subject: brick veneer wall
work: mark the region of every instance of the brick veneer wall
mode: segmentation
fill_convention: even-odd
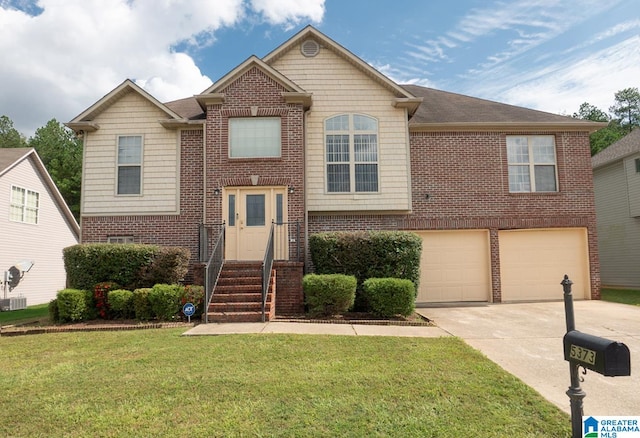
[[[303,262],[294,262],[276,261],[273,266],[277,273],[276,292],[276,315],[299,315],[304,313],[304,296],[302,288],[302,281],[304,266]]]
[[[559,191],[555,193],[509,193],[506,151],[506,133],[467,132],[463,133],[411,133],[412,212],[400,214],[356,215],[338,215],[315,213],[309,215],[309,234],[325,231],[354,230],[429,230],[488,229],[490,233],[492,291],[494,302],[501,302],[498,230],[521,229],[583,227],[587,229],[588,239],[592,298],[600,299],[600,277],[596,233],[595,209],[588,133],[555,132]],[[518,135],[533,135],[527,131]]]

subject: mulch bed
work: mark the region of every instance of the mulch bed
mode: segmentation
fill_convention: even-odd
[[[321,317],[314,317],[306,315],[276,317],[276,321],[280,321],[310,323],[352,324],[375,325],[419,326],[435,326],[434,322],[415,312],[407,317],[399,316],[388,318],[377,317],[369,313],[355,312],[348,312],[342,315],[337,315]]]

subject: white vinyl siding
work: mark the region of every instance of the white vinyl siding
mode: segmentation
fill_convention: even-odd
[[[229,152],[230,158],[276,158],[281,156],[281,122],[279,118],[267,117],[256,118],[233,118],[229,119]]]
[[[555,137],[550,135],[540,135],[538,136],[507,136],[507,152],[509,171],[509,192],[557,192],[557,181],[555,143]]]
[[[410,211],[411,175],[409,150],[408,118],[406,110],[393,107],[394,93],[344,59],[333,52],[324,48],[314,57],[305,57],[296,46],[273,62],[272,66],[313,96],[313,107],[305,119],[305,193],[307,197],[307,207],[310,212],[351,211]],[[378,192],[357,192],[353,184],[348,192],[329,192],[327,185],[327,157],[325,123],[331,117],[347,114],[365,114],[375,119],[378,125],[377,139]],[[361,171],[366,175],[368,163],[358,163],[363,165]],[[331,164],[346,164],[344,161]],[[341,168],[333,171],[342,172]]]
[[[37,192],[20,187],[12,186],[10,206],[10,221],[21,222],[31,224],[38,224],[39,198],[39,193]]]
[[[152,215],[179,214],[180,149],[179,144],[180,131],[165,129],[158,121],[168,116],[137,93],[131,92],[116,101],[94,120],[101,128],[85,135],[81,208],[83,216],[126,215]],[[141,155],[141,195],[118,195],[118,136],[142,136],[143,144]]]

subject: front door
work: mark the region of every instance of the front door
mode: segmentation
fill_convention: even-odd
[[[272,222],[280,223],[286,220],[285,196],[286,192],[286,187],[234,187],[225,189],[224,193],[223,216],[226,222],[226,235],[225,258],[231,260],[263,260]]]

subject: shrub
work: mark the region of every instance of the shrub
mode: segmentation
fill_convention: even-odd
[[[137,320],[145,321],[153,319],[153,312],[149,298],[152,288],[139,288],[134,290],[132,298],[135,317]]]
[[[324,275],[310,274],[303,277],[303,289],[307,306],[311,315],[328,315],[341,314],[347,311],[354,304],[357,282],[356,277],[339,274],[330,274]]]
[[[56,323],[60,321],[58,305],[57,304],[57,299],[54,299],[50,301],[48,305],[48,309],[49,319],[51,323]]]
[[[175,320],[181,309],[181,300],[184,288],[181,285],[155,284],[149,294],[149,299],[154,315],[162,320]]]
[[[368,303],[370,311],[374,314],[383,317],[391,317],[399,314],[405,316],[409,315],[414,311],[415,305],[415,285],[410,281],[405,279],[387,278],[369,278],[363,284],[363,293]]]
[[[122,289],[116,289],[108,292],[107,299],[111,314],[115,318],[122,318],[127,319],[134,315],[133,302],[133,294],[131,291]]]
[[[58,309],[59,321],[62,322],[75,322],[85,320],[87,314],[86,295],[85,291],[77,289],[65,289],[58,291],[56,299]]]
[[[157,284],[176,284],[182,281],[187,273],[190,257],[190,252],[187,248],[181,247],[160,247],[155,255],[151,264],[148,268],[143,268],[141,277],[142,281],[139,287],[145,287]]]
[[[192,318],[200,318],[204,310],[204,303],[205,295],[203,286],[195,285],[188,285],[184,287],[181,303],[183,307],[187,302],[194,304],[196,310]]]
[[[93,298],[94,296],[95,307],[97,312],[97,316],[103,319],[107,319],[110,315],[109,311],[108,292],[111,290],[118,289],[119,287],[116,283],[112,282],[103,282],[95,285],[93,289],[94,291]]]

